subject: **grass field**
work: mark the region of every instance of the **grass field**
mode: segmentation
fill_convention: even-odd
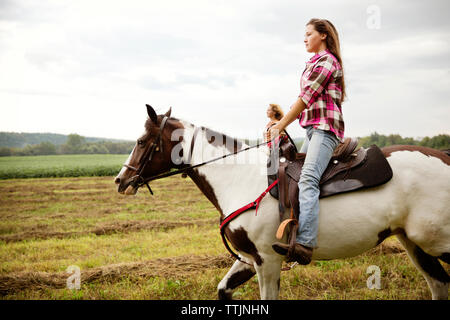
[[[216,287],[233,262],[222,244],[218,228],[219,214],[190,180],[173,177],[151,183],[156,196],[151,197],[145,188],[132,198],[119,195],[111,177],[24,179],[0,180],[0,298],[5,299],[217,299]],[[424,279],[411,263],[396,239],[390,237],[383,244],[358,257],[329,261],[314,261],[309,265],[282,272],[280,299],[430,299],[431,295]],[[256,277],[234,291],[234,299],[260,299]],[[367,277],[366,271],[369,265],[377,265],[381,270],[381,290],[369,290],[366,285]],[[69,275],[66,271],[69,266],[78,266],[81,271],[81,290],[66,289],[66,281]]]
[[[62,177],[97,176],[111,176],[117,174],[123,164],[129,155],[117,155],[103,154],[101,155],[62,155],[40,156],[28,156],[0,157],[0,179],[25,178]]]

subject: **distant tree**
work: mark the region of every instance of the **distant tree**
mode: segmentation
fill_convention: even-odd
[[[403,144],[404,142],[404,140],[400,135],[396,134],[390,134],[386,139],[386,144],[388,145]]]
[[[420,145],[442,150],[450,149],[450,136],[445,134],[441,134],[431,138],[427,137],[423,138],[419,143]]]
[[[430,143],[430,138],[427,136],[425,137],[420,141],[419,145],[422,146],[428,146]]]
[[[69,134],[68,137],[66,144],[74,148],[78,148],[82,146],[81,145],[85,144],[86,142],[85,138],[77,134]]]
[[[80,153],[81,151],[81,146],[85,144],[86,143],[85,138],[77,134],[69,134],[68,137],[67,142],[61,146],[61,153],[66,154],[73,154]]]
[[[17,149],[16,154],[17,155],[22,156],[26,156],[35,155],[35,154],[31,145],[28,145],[21,149]]]
[[[12,151],[11,148],[5,147],[1,147],[0,150],[0,156],[10,156],[12,155]]]
[[[135,144],[135,142],[120,142],[116,143],[107,141],[103,141],[98,143],[102,145],[106,148],[107,148],[110,154],[130,154]]]
[[[107,148],[103,145],[96,143],[90,143],[83,145],[80,149],[80,153],[87,154],[108,154],[109,152]]]
[[[377,132],[373,132],[370,136],[359,138],[359,144],[366,148],[373,144],[374,144],[381,148],[386,146],[393,145],[397,145],[401,144],[404,145],[417,145],[419,142],[410,137],[404,138],[397,134],[391,134],[387,136],[378,134]]]
[[[56,146],[49,142],[44,142],[34,145],[28,145],[21,149],[12,149],[12,155],[26,156],[33,155],[50,155],[55,154],[57,153]]]
[[[418,141],[417,141],[412,138],[405,138],[404,137],[403,142],[402,144],[411,145],[418,145]]]
[[[52,155],[57,153],[56,146],[53,144],[49,142],[43,142],[39,144],[32,147],[35,151],[35,154],[40,155]]]

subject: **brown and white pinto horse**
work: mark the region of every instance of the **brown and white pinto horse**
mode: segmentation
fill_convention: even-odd
[[[438,260],[450,263],[450,157],[441,151],[417,146],[391,146],[382,149],[393,171],[393,178],[385,185],[320,199],[318,246],[312,255],[315,260],[337,259],[356,256],[380,244],[386,237],[395,234],[403,245],[413,263],[426,279],[434,299],[448,299],[449,276]],[[198,164],[210,159],[228,154],[246,147],[244,142],[231,139],[212,130],[197,127],[185,121],[170,117],[170,112],[157,116],[153,108],[147,106],[149,117],[145,124],[145,132],[138,140],[124,167],[115,179],[119,192],[125,194],[135,194],[140,185],[138,180],[161,174],[175,168]],[[277,200],[268,195],[261,202],[256,216],[254,210],[242,214],[228,224],[225,234],[244,262],[237,260],[226,275],[218,285],[219,298],[231,298],[233,289],[258,274],[261,299],[277,299],[279,294],[280,270],[284,257],[272,250],[272,244],[277,241],[275,235],[280,222]],[[223,218],[239,208],[255,200],[267,187],[267,147],[259,147],[186,171],[188,175],[217,209]]]

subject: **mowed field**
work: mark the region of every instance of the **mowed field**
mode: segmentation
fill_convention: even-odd
[[[0,180],[0,298],[6,299],[217,299],[216,287],[233,263],[221,240],[219,232],[219,215],[190,179],[176,176],[153,182],[154,197],[150,196],[145,187],[135,196],[128,197],[118,194],[112,176],[100,177],[54,178]],[[415,268],[395,238],[389,238],[379,246],[364,254],[353,258],[329,261],[313,261],[309,266],[296,266],[292,270],[282,272],[280,299],[430,299],[431,295],[423,277]],[[235,290],[234,299],[259,299],[257,276]],[[365,272],[370,265],[377,265],[381,271],[381,289],[368,290],[366,282],[370,275]],[[81,272],[80,290],[67,289],[67,271],[69,266],[78,266]],[[449,265],[444,264],[445,270],[450,271]]]

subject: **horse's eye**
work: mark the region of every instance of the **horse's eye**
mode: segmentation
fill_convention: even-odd
[[[138,145],[140,146],[144,145],[144,141],[141,139],[140,138],[137,142]]]

